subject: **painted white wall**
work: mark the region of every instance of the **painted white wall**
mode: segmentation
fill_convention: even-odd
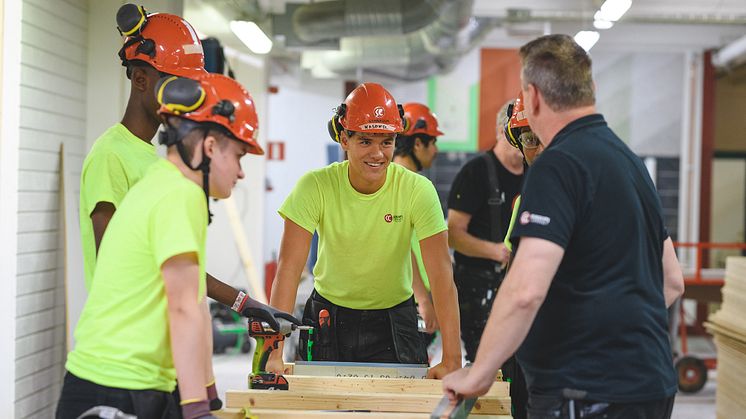
[[[271,260],[273,252],[278,254],[283,227],[283,221],[277,211],[300,177],[309,170],[322,167],[327,163],[326,149],[328,144],[334,144],[327,133],[327,123],[333,113],[333,109],[344,100],[344,82],[337,80],[317,80],[308,78],[304,75],[281,74],[271,76],[270,84],[279,87],[279,92],[268,96],[268,112],[267,137],[269,141],[285,141],[285,161],[267,161],[267,182],[272,186],[272,190],[265,194],[264,226],[265,226],[263,261]]]
[[[662,157],[679,157],[682,132],[682,109],[681,104],[684,98],[683,86],[685,69],[685,54],[678,52],[667,53],[653,52],[624,53],[598,52],[591,51],[595,81],[597,88],[597,101],[598,109],[604,116],[612,129],[639,155]]]
[[[16,372],[15,368],[16,348],[16,280],[18,243],[16,239],[17,231],[19,137],[20,107],[21,51],[21,3],[14,1],[0,1],[0,19],[2,26],[0,33],[0,54],[2,58],[0,66],[0,238],[0,261],[0,321],[4,325],[0,330],[0,399],[0,415],[9,418],[15,417],[15,390]]]
[[[86,113],[87,24],[88,20],[87,1],[79,0],[57,3],[53,9],[44,0],[25,0],[22,4],[20,103],[20,126],[18,164],[17,236],[18,240],[16,281],[15,400],[15,417],[51,417],[61,386],[65,353],[65,228],[62,202],[78,201],[75,190],[66,189],[66,196],[60,196],[60,184],[75,185],[79,183],[79,173],[85,151]],[[65,144],[65,170],[61,172],[60,147]],[[76,225],[67,225],[67,233],[76,232]]]

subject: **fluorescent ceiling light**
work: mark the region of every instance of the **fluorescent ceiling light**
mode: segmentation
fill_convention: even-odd
[[[604,20],[612,22],[618,21],[626,12],[630,7],[633,1],[629,0],[606,0],[594,17],[597,20]]]
[[[257,54],[266,54],[272,49],[272,41],[254,22],[244,21],[230,21],[230,28],[239,39],[253,52]]]
[[[575,35],[574,39],[584,50],[589,51],[595,44],[598,40],[600,36],[598,32],[594,31],[580,31]]]
[[[614,23],[609,21],[597,19],[598,20],[595,20],[593,24],[596,29],[604,30],[606,29],[610,29],[613,25]]]

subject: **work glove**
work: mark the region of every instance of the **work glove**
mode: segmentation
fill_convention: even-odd
[[[206,386],[207,393],[207,397],[209,401],[209,407],[210,411],[214,411],[222,409],[223,403],[219,397],[217,392],[215,380],[214,379],[211,383]]]
[[[208,400],[204,400],[197,400],[193,401],[181,402],[181,406],[183,419],[218,419],[210,413],[210,406]]]
[[[298,326],[302,325],[301,321],[290,314],[276,309],[251,298],[247,295],[241,304],[241,307],[237,311],[243,316],[256,318],[265,322],[275,331],[281,331],[279,320],[282,319]]]

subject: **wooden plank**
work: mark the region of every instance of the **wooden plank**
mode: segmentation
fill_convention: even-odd
[[[348,393],[326,394],[310,392],[255,390],[234,391],[230,390],[226,392],[226,407],[233,408],[247,407],[252,408],[322,410],[368,410],[380,412],[428,413],[433,411],[443,395],[367,393]],[[475,403],[472,414],[510,414],[510,397],[482,397]]]
[[[330,377],[325,377],[294,375],[285,375],[291,390],[302,392],[316,392],[335,393],[344,392],[397,393],[443,395],[442,380],[428,379],[372,378]],[[509,382],[495,382],[485,397],[509,397]]]
[[[255,417],[258,419],[296,419],[299,417],[306,419],[325,419],[329,418],[338,419],[416,419],[430,419],[430,413],[405,413],[383,412],[352,412],[332,411],[304,410],[301,414],[298,410],[282,409],[249,409],[250,417]],[[210,412],[219,419],[245,419],[246,415],[243,409],[228,408],[215,412]],[[512,419],[511,415],[480,415],[479,419]]]

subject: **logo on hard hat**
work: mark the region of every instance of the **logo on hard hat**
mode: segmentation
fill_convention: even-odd
[[[382,118],[384,115],[385,111],[383,107],[379,106],[378,106],[374,108],[374,116],[377,118]]]

